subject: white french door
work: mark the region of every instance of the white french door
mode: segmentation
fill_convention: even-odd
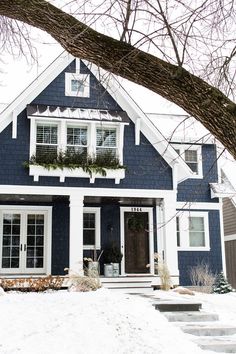
[[[0,235],[0,240],[1,244],[0,251],[0,269],[2,274],[6,273],[17,274],[26,274],[45,273],[46,267],[46,249],[47,227],[47,211],[16,210],[1,210]]]

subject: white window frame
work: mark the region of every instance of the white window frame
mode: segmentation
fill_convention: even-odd
[[[36,134],[37,124],[41,124],[48,125],[53,124],[58,126],[58,151],[66,151],[67,147],[67,127],[72,125],[76,127],[87,127],[87,152],[89,156],[96,156],[96,128],[102,127],[107,128],[115,128],[117,132],[117,158],[119,159],[120,165],[123,165],[123,157],[124,135],[124,127],[128,123],[106,122],[86,121],[82,120],[66,119],[59,118],[55,119],[42,118],[36,117],[30,117],[31,122],[30,133],[30,157],[36,154]],[[34,181],[38,182],[40,176],[60,177],[60,182],[64,183],[66,177],[71,177],[75,178],[79,177],[84,178],[90,178],[90,183],[94,183],[96,178],[100,178],[115,179],[115,184],[119,184],[121,179],[125,179],[125,169],[106,169],[106,176],[95,172],[92,176],[81,168],[78,168],[74,170],[67,168],[62,169],[58,168],[53,170],[49,170],[42,166],[38,165],[31,165],[29,169],[29,174],[34,177]]]
[[[88,213],[94,213],[95,215],[95,245],[83,245],[83,249],[86,250],[95,250],[93,249],[100,250],[101,248],[101,218],[100,220],[101,214],[100,207],[84,207],[83,210],[83,214]]]
[[[89,74],[71,73],[65,73],[65,94],[66,96],[77,97],[89,98],[90,96],[90,76]],[[72,91],[71,87],[71,83],[73,79],[74,80],[82,81],[84,85],[84,90],[83,92],[77,91]]]
[[[185,162],[185,151],[188,150],[192,150],[197,151],[197,159],[198,169],[198,173],[194,173],[194,171],[192,175],[190,178],[193,178],[198,179],[203,178],[202,158],[202,145],[183,144],[174,144],[172,145],[175,150],[179,150],[179,154]]]
[[[0,231],[0,274],[15,274],[20,275],[27,274],[25,275],[32,274],[42,274],[51,275],[51,259],[52,237],[52,206],[29,206],[7,205],[0,205],[0,230],[2,230],[3,224],[2,226],[3,214],[10,213],[20,214],[22,223],[21,224],[21,235],[23,231],[26,236],[25,226],[27,228],[26,221],[27,215],[32,213],[35,214],[43,214],[45,217],[45,228],[44,259],[45,261],[43,270],[44,268],[43,274],[41,268],[29,268],[25,272],[21,269],[13,270],[9,268],[1,268],[2,254],[2,231]]]
[[[179,217],[180,240],[180,246],[177,247],[179,251],[210,251],[210,247],[209,228],[209,217],[208,212],[186,211],[179,211],[176,217]],[[190,216],[191,217],[201,217],[203,218],[204,226],[205,242],[205,246],[190,246],[189,222],[189,220]]]
[[[66,136],[65,140],[66,145],[65,149],[66,151],[68,147],[77,147],[86,148],[88,154],[88,149],[90,138],[90,130],[88,124],[81,124],[71,123],[67,122],[66,125],[66,130],[65,132]],[[87,144],[85,145],[71,145],[67,144],[67,129],[69,128],[73,128],[86,129],[87,131]]]
[[[35,154],[36,156],[36,152],[37,146],[53,146],[57,148],[57,155],[60,148],[61,143],[60,138],[60,128],[57,122],[53,122],[37,121],[35,128],[35,146],[34,151],[35,149]],[[43,143],[37,143],[37,127],[40,126],[52,126],[57,127],[57,144]]]

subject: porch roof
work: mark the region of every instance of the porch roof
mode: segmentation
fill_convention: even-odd
[[[83,108],[61,107],[56,106],[36,105],[27,105],[27,117],[36,117],[59,118],[63,118],[72,119],[100,121],[126,123],[130,122],[127,113],[123,111],[105,110],[87,109]]]

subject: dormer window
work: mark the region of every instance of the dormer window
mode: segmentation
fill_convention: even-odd
[[[90,75],[88,74],[68,73],[65,73],[65,95],[67,96],[80,97],[89,97],[90,95]]]
[[[112,128],[98,128],[96,132],[96,154],[99,155],[104,155],[107,153],[109,153],[116,157],[117,157],[117,138],[116,129]]]
[[[176,152],[183,158],[186,163],[190,168],[192,170],[193,174],[192,178],[202,178],[202,160],[201,145],[185,145],[187,144],[181,145],[173,144],[173,146]]]
[[[48,155],[53,156],[53,155],[57,156],[58,140],[58,129],[57,125],[49,124],[37,124],[36,141],[36,157],[40,159],[40,158]]]
[[[80,127],[72,126],[68,126],[67,129],[67,151],[71,153],[83,153],[87,154],[87,127]]]

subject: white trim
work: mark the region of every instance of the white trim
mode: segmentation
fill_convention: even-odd
[[[221,207],[219,211],[220,223],[220,230],[221,236],[220,234],[221,242],[221,246],[222,264],[222,270],[225,276],[227,275],[226,272],[226,259],[225,250],[224,235],[224,231],[223,214],[223,202],[221,198],[220,203]]]
[[[17,139],[17,115],[15,111],[13,111],[12,114],[12,139]]]
[[[140,120],[139,116],[136,120],[135,125],[135,145],[140,145]]]
[[[151,207],[140,207],[132,206],[130,207],[120,207],[120,234],[121,250],[123,254],[123,257],[121,263],[121,274],[122,276],[126,275],[125,270],[125,232],[124,217],[124,213],[127,212],[141,212],[148,213],[149,227],[149,258],[150,270],[150,274],[154,274],[154,242],[153,221],[153,208]],[[144,273],[147,274],[149,273]]]
[[[90,182],[90,183],[94,183],[96,178],[103,179],[113,179],[115,180],[115,184],[119,184],[121,179],[125,179],[125,170],[124,168],[116,169],[104,169],[106,172],[106,176],[101,175],[103,174],[97,173],[92,173],[92,175],[80,168],[71,169],[67,168],[59,169],[61,168],[52,169],[48,169],[38,165],[30,165],[29,170],[29,175],[34,177],[34,182],[38,182],[40,177],[42,176],[59,177],[60,182],[63,183],[65,182],[65,178],[69,177],[76,178],[89,178]]]
[[[0,263],[0,268],[1,274],[22,274],[20,275],[27,274],[42,274],[47,275],[51,274],[51,258],[52,236],[52,206],[33,206],[23,205],[25,206],[17,205],[0,205],[1,223],[2,221],[2,213],[13,212],[21,214],[21,236],[23,232],[26,236],[26,230],[23,230],[23,227],[26,227],[26,216],[31,213],[42,213],[45,217],[44,221],[45,221],[44,225],[45,229],[44,250],[44,269],[39,268],[31,269],[27,268],[22,271],[22,268],[18,270],[6,269],[2,268]],[[2,245],[0,242],[0,261],[1,263]],[[2,223],[0,226],[2,231]],[[25,256],[24,259],[25,262]]]
[[[178,202],[176,203],[176,207],[177,209],[186,210],[220,210],[221,208],[221,207],[220,203],[216,203],[198,202]]]
[[[97,196],[112,197],[121,197],[154,198],[161,198],[172,197],[171,200],[176,200],[176,191],[172,190],[141,189],[101,188],[68,187],[40,186],[10,185],[0,185],[0,194],[16,194],[39,195],[62,195],[66,196],[75,195]]]
[[[176,215],[179,217],[180,241],[180,245],[182,246],[177,247],[178,251],[210,251],[210,247],[209,226],[209,219],[208,212],[188,211],[183,211]],[[189,218],[191,217],[200,217],[204,219],[204,228],[205,242],[205,246],[197,246],[197,247],[189,245]]]
[[[193,171],[193,176],[192,174],[191,178],[196,179],[202,179],[203,177],[202,157],[202,145],[186,144],[178,144],[172,143],[172,147],[173,145],[174,149],[178,149],[180,152],[179,154],[182,159],[185,160],[185,151],[188,150],[193,150],[197,152],[197,157],[198,173],[194,173]]]
[[[225,242],[229,241],[233,241],[236,240],[236,234],[231,234],[233,235],[228,235],[224,236],[224,240]]]
[[[86,250],[95,250],[93,249],[100,250],[101,248],[101,218],[100,207],[84,207],[83,210],[83,214],[88,213],[94,213],[95,215],[95,245],[83,245],[83,249]]]

